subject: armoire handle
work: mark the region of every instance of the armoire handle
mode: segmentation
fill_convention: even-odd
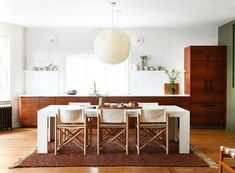
[[[213,91],[213,80],[210,80],[210,91]]]
[[[209,89],[208,83],[209,84],[208,82],[210,81],[206,80],[204,82],[204,85],[205,83],[204,88],[204,89],[206,93]]]
[[[214,107],[216,105],[212,104],[202,104],[203,107]]]

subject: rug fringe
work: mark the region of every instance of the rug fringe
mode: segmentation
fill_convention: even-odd
[[[37,147],[35,145],[29,152],[22,156],[18,158],[18,160],[13,163],[11,163],[13,164],[8,167],[9,169],[13,169],[20,165],[23,160],[24,160],[34,152],[35,152]]]
[[[208,164],[210,168],[218,169],[218,166],[216,162],[206,155],[195,146],[194,145],[190,145],[192,151],[201,158]]]

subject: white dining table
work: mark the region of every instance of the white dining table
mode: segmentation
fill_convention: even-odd
[[[177,123],[179,120],[179,153],[181,154],[185,154],[190,153],[190,111],[174,105],[160,105],[157,107],[162,107],[166,108],[169,119],[169,133],[170,139],[172,139],[176,141],[178,140],[178,135],[177,131],[178,127]],[[48,153],[48,142],[52,140],[54,137],[54,118],[59,109],[61,109],[81,108],[80,106],[74,105],[51,105],[37,111],[37,153]],[[88,117],[97,117],[99,112],[99,109],[84,108],[86,113]],[[138,111],[138,109],[127,109],[127,114],[129,111],[130,117],[137,117],[137,113],[134,112]]]

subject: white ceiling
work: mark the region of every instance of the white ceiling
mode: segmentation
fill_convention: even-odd
[[[114,16],[114,24],[119,27],[216,27],[235,19],[235,0],[116,0],[117,4],[115,7],[115,11],[121,10],[123,12],[115,12]],[[111,26],[111,9],[110,0],[0,0],[0,22],[22,25],[26,27],[107,27]]]

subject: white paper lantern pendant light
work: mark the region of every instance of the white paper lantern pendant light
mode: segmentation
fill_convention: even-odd
[[[113,6],[117,3],[115,2],[111,2],[112,8],[112,28],[110,29],[106,29],[99,33],[96,38],[94,48],[96,56],[103,62],[109,64],[117,64],[123,62],[128,57],[130,49],[130,41],[127,35],[119,29],[113,28]]]

